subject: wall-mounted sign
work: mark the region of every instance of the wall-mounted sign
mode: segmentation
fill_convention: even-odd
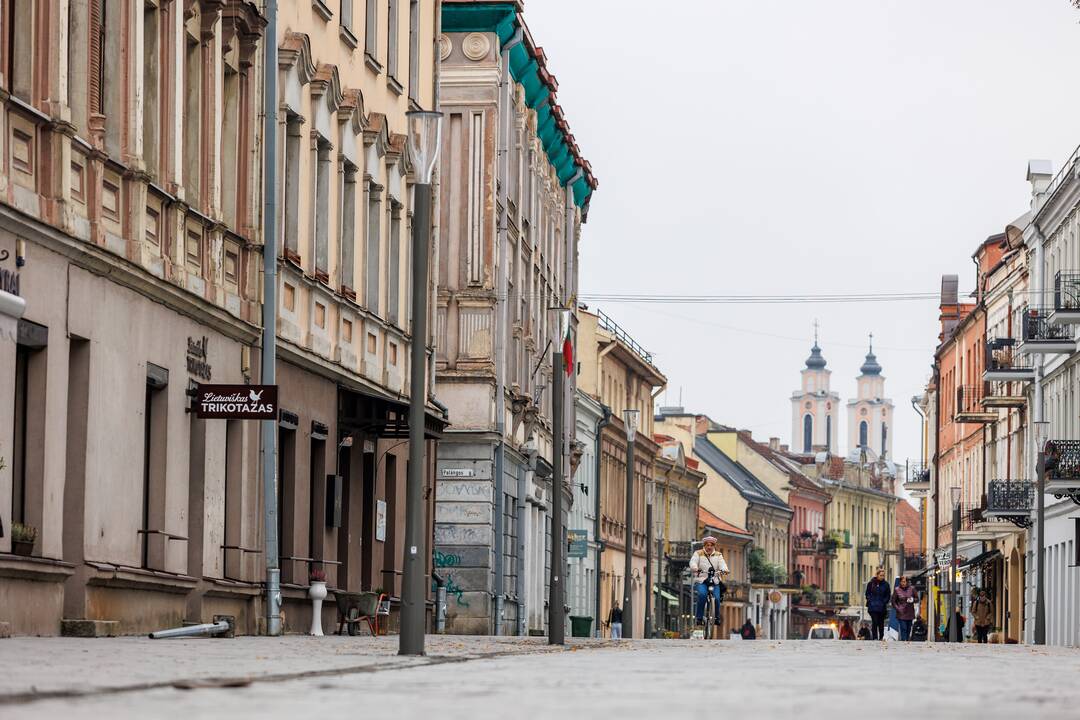
[[[276,419],[278,414],[277,385],[215,385],[203,384],[197,386],[195,397],[195,410],[197,418],[208,419]]]
[[[567,558],[583,558],[587,557],[588,551],[588,531],[583,529],[570,529],[566,531],[568,548]]]
[[[385,500],[376,500],[376,514],[375,537],[377,541],[385,542],[386,538],[386,514],[387,506]]]
[[[207,356],[208,340],[206,336],[199,338],[188,337],[186,357],[187,371],[192,375],[203,380],[208,381],[212,379],[211,374],[212,370],[207,360]]]
[[[443,468],[440,475],[445,478],[472,478],[476,476],[476,471],[471,468]]]

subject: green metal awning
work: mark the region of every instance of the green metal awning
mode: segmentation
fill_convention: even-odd
[[[679,605],[679,601],[677,597],[667,592],[662,589],[654,588],[654,589],[658,590],[659,594],[672,605]]]

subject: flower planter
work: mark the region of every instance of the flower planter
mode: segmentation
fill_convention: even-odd
[[[327,595],[327,590],[325,581],[311,581],[309,586],[308,595],[312,600],[312,620],[309,634],[313,636],[324,636],[321,620],[322,604]]]
[[[34,544],[32,541],[12,541],[12,550],[13,554],[28,557],[32,555]]]

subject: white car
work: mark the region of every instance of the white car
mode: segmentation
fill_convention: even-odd
[[[807,639],[812,640],[839,640],[839,635],[838,629],[833,624],[815,624],[810,628]]]

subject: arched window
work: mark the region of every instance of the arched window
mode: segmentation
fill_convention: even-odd
[[[825,445],[827,450],[831,450],[831,416],[827,415],[826,420],[826,441]]]
[[[859,428],[859,446],[863,448],[867,447],[868,441],[868,425],[866,421],[861,421]]]
[[[812,440],[813,420],[811,414],[806,414],[804,417],[803,429],[804,433],[804,452],[809,453],[812,449]]]
[[[880,456],[884,459],[886,455],[887,441],[887,425],[883,422],[881,429],[881,443]]]

